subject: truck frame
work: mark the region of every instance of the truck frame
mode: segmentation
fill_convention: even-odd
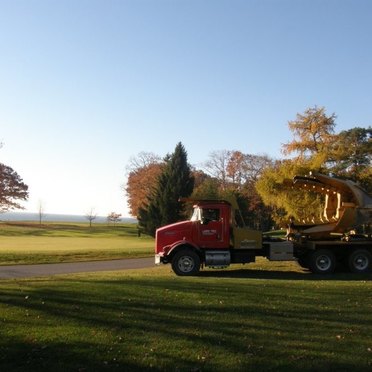
[[[372,219],[372,198],[354,182],[342,180],[316,173],[306,176],[298,176],[284,182],[287,187],[298,188],[307,192],[314,192],[323,195],[324,206],[322,215],[315,219],[298,223],[292,220],[288,225],[286,239],[274,238],[245,226],[237,201],[233,198],[221,200],[201,200],[183,199],[182,202],[193,202],[193,213],[191,219],[164,226],[156,230],[155,255],[155,264],[170,263],[174,272],[181,276],[197,274],[202,267],[224,268],[234,263],[246,263],[255,262],[257,256],[265,257],[271,261],[288,261],[295,260],[303,267],[317,274],[329,274],[334,272],[337,267],[343,267],[354,273],[370,272],[372,265],[372,238],[370,233],[358,234],[357,230],[361,225],[370,226]]]

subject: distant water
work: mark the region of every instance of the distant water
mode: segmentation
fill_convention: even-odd
[[[39,221],[39,213],[17,212],[7,212],[0,214],[0,221]],[[89,222],[85,215],[77,215],[55,214],[46,214],[42,217],[42,222]],[[103,216],[97,216],[93,223],[103,223],[107,222],[107,218]],[[121,223],[137,223],[137,220],[133,218],[121,218]]]

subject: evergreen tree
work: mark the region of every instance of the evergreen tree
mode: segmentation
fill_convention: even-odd
[[[364,128],[356,127],[340,132],[336,137],[330,151],[330,156],[328,160],[328,167],[331,174],[358,182],[364,188],[370,193],[372,193],[372,127]]]
[[[171,223],[176,222],[184,218],[183,212],[185,205],[177,200],[181,197],[187,197],[191,195],[194,185],[194,178],[187,160],[187,153],[181,142],[177,144],[173,154],[167,156],[163,170],[158,179],[157,185],[152,194],[147,205],[140,209],[138,218],[141,228],[151,235],[155,235],[156,228]]]

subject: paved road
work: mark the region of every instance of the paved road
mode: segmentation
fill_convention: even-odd
[[[59,274],[64,274],[85,272],[108,271],[145,268],[154,266],[154,257],[149,258],[131,259],[127,259],[103,261],[68,263],[48,264],[26,265],[22,265],[0,266],[0,279],[25,278],[30,277],[47,276]]]

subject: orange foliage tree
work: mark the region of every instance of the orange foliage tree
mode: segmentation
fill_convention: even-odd
[[[149,163],[131,171],[129,174],[127,184],[125,189],[128,199],[128,205],[132,216],[138,216],[139,209],[144,207],[147,203],[148,205],[149,198],[152,194],[153,190],[157,183],[158,178],[162,170],[163,164],[158,162],[152,162],[154,163]]]

